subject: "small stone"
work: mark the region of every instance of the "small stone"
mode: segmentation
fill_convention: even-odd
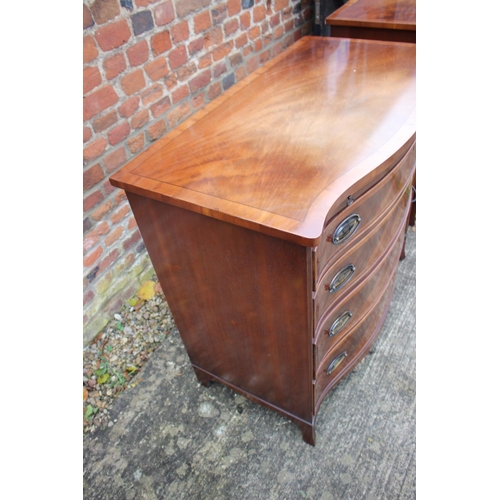
[[[115,315],[114,313],[114,318],[118,321],[122,321],[123,319],[121,315],[117,313]]]

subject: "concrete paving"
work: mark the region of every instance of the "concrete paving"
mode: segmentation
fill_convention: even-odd
[[[84,498],[100,500],[170,499],[233,500],[301,500],[411,499],[416,497],[416,330],[415,307],[416,233],[410,228],[407,239],[406,257],[399,265],[395,294],[383,329],[371,352],[323,401],[317,420],[315,448],[303,442],[300,430],[281,415],[251,402],[217,383],[205,388],[198,383],[178,333],[174,331],[153,354],[139,375],[140,383],[124,392],[115,402],[111,411],[115,425],[84,439]]]

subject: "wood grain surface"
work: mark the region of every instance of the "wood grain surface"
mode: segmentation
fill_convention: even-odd
[[[396,30],[416,31],[416,0],[351,0],[335,11],[326,18],[325,23],[334,26],[354,26],[359,27],[382,28]]]
[[[313,37],[305,37],[164,137],[110,178],[110,182],[117,187],[261,232],[309,246],[317,244],[331,206],[388,169],[415,138],[415,47],[405,44]]]

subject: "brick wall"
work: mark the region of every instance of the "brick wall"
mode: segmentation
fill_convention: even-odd
[[[133,157],[209,102],[303,36],[310,33],[312,28],[312,0],[85,0],[83,6],[83,140],[84,270],[84,345],[102,330],[110,316],[132,297],[142,281],[152,274],[153,270],[136,224],[123,191],[111,187],[108,177]]]

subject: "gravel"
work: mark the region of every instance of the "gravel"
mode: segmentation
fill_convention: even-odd
[[[151,354],[166,338],[175,325],[170,311],[156,276],[149,280],[154,283],[154,297],[144,300],[135,297],[111,318],[105,329],[99,333],[83,352],[83,436],[94,433],[97,429],[113,425],[109,412],[115,399],[129,387],[134,387],[140,380],[141,369]]]

